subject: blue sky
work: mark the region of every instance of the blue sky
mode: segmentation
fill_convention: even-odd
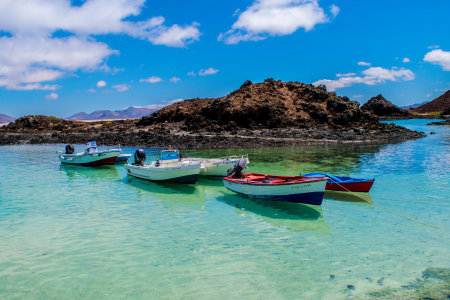
[[[178,99],[184,99],[223,96],[238,88],[246,80],[261,82],[266,78],[327,85],[327,89],[363,103],[380,93],[392,102],[400,106],[432,100],[450,88],[450,47],[448,17],[450,1],[437,1],[422,3],[408,1],[290,0],[260,0],[222,1],[200,0],[183,1],[105,0],[73,1],[63,0],[3,0],[0,4],[0,113],[16,117],[31,114],[40,114],[66,117],[81,111],[89,113],[95,110],[117,110],[132,106],[145,106],[159,108]]]

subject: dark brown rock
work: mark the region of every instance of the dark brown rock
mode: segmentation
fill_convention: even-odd
[[[409,111],[422,114],[426,113],[437,112],[441,112],[446,111],[445,115],[446,114],[450,114],[450,90],[449,90],[444,93],[444,94],[433,100],[432,101],[420,106],[419,107],[410,109]]]
[[[395,116],[409,116],[410,114],[409,112],[400,108],[388,101],[380,94],[372,98],[363,105],[361,107],[362,110],[371,112],[377,116],[387,117],[386,116],[392,117]]]
[[[314,126],[318,124],[354,126],[367,123],[376,123],[377,119],[369,113],[364,113],[359,107],[359,102],[351,101],[346,97],[339,97],[334,93],[327,93],[323,87],[316,87],[297,82],[284,83],[271,78],[256,84],[247,81],[237,90],[224,97],[215,99],[195,99],[183,101],[164,108],[138,121],[137,126],[146,126],[168,122],[173,123],[179,123],[186,126],[190,130],[198,130],[208,128],[215,125],[230,128],[229,123],[234,122],[238,128],[254,128],[258,125],[262,128],[276,128]]]

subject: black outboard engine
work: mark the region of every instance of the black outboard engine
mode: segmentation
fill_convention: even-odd
[[[135,162],[134,165],[139,165],[143,166],[145,162],[146,158],[146,155],[144,150],[142,149],[140,149],[135,152],[134,157]]]
[[[247,160],[244,158],[240,158],[236,163],[234,167],[229,169],[227,175],[227,176],[231,176],[234,172],[236,178],[239,179],[240,179],[243,177],[242,170],[245,169]]]
[[[75,150],[75,149],[73,145],[70,144],[66,146],[65,149],[66,153],[64,154],[74,154]]]

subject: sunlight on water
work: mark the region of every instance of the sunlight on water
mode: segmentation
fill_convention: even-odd
[[[292,175],[317,171],[377,179],[370,193],[356,195],[327,191],[322,207],[241,197],[224,188],[221,180],[201,178],[195,185],[156,183],[128,177],[123,166],[86,167],[60,165],[54,151],[63,149],[63,145],[13,146],[0,147],[2,178],[0,182],[0,299],[158,299],[275,299],[416,298],[425,297],[445,298],[450,292],[450,233],[415,223],[378,208],[375,204],[410,219],[444,229],[450,228],[450,202],[450,128],[425,126],[425,120],[396,121],[397,124],[421,131],[438,133],[420,140],[384,145],[325,146],[260,149],[181,150],[184,156],[211,157],[238,154],[250,154],[249,172]],[[148,160],[157,157],[160,149],[147,149]],[[124,152],[133,153],[136,148],[123,148]],[[76,145],[78,151],[84,146]]]

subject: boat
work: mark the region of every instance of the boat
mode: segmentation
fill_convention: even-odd
[[[124,154],[120,153],[115,162],[116,163],[124,163],[128,162],[128,161],[131,156],[131,154]]]
[[[323,204],[322,203],[328,177],[283,176],[254,173],[242,174],[241,171],[245,165],[243,161],[239,161],[234,168],[229,170],[229,174],[236,173],[222,179],[226,188],[236,193],[257,198],[261,198],[278,201],[302,203],[308,204],[319,205]]]
[[[95,141],[87,142],[87,147],[84,152],[76,153],[74,146],[70,144],[65,147],[65,154],[61,151],[57,151],[57,155],[61,163],[67,164],[82,165],[115,165],[116,160],[120,153],[120,149],[109,149],[100,151],[97,149],[97,145]]]
[[[134,164],[127,164],[123,167],[127,170],[127,174],[131,176],[152,181],[159,181],[192,184],[196,182],[202,167],[202,163],[197,160],[190,160],[186,159],[182,160],[178,150],[163,150],[159,160],[153,161],[149,164],[145,165],[146,156],[144,149],[140,149],[135,152],[134,158],[135,162]]]
[[[182,161],[187,160],[197,160],[202,163],[202,168],[200,172],[200,176],[223,177],[227,176],[227,172],[232,166],[236,164],[239,159],[245,159],[247,165],[249,163],[248,154],[239,156],[236,155],[216,158],[209,159],[205,158],[182,158]]]
[[[305,177],[327,177],[329,178],[327,182],[326,189],[331,191],[358,192],[369,192],[373,184],[374,184],[375,178],[371,179],[361,179],[349,177],[339,176],[329,174],[321,173],[310,173],[302,175]]]

